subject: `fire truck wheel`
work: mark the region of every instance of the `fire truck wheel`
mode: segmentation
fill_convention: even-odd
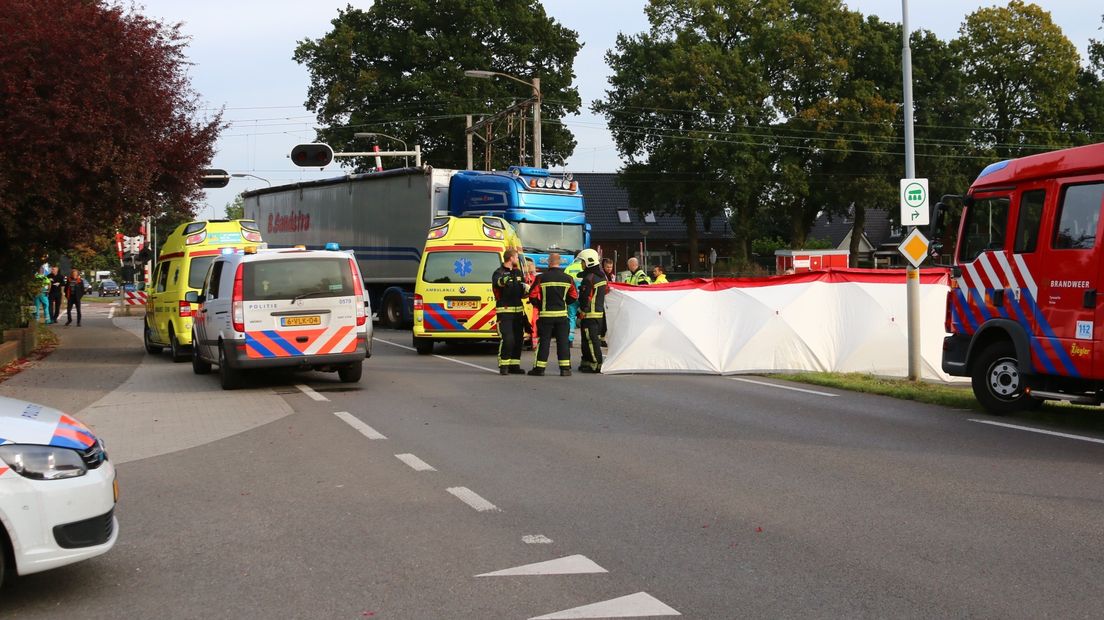
[[[992,415],[1006,415],[1030,408],[1034,399],[1025,394],[1023,380],[1013,344],[1005,341],[989,344],[981,353],[973,365],[972,386],[974,394],[983,407]]]

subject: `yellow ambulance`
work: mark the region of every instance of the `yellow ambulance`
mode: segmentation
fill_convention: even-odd
[[[253,220],[204,220],[182,224],[164,241],[148,288],[144,335],[144,347],[149,354],[160,354],[165,347],[170,348],[174,362],[190,361],[193,305],[184,299],[189,291],[199,291],[202,287],[210,265],[218,254],[248,247],[260,247],[262,243],[261,233]]]
[[[436,341],[498,339],[494,296],[491,282],[494,272],[501,266],[503,252],[508,248],[516,248],[520,251],[521,243],[513,227],[502,218],[488,216],[439,217],[433,221],[421,259],[415,286],[413,340],[414,346],[419,354],[430,354]]]

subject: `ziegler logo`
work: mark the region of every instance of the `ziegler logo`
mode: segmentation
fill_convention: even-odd
[[[1078,357],[1088,357],[1090,354],[1090,349],[1080,346],[1076,343],[1071,344],[1070,352],[1071,356]]]
[[[267,230],[269,233],[290,232],[300,232],[310,230],[310,214],[299,211],[295,211],[287,215],[275,214],[269,214],[267,224]]]

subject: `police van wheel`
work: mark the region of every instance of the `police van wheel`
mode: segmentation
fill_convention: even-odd
[[[199,351],[195,344],[197,342],[195,333],[193,331],[192,364],[193,372],[198,375],[205,375],[210,373],[212,368],[212,364],[204,360],[200,357]]]
[[[362,362],[357,362],[338,369],[338,375],[341,381],[345,383],[354,383],[359,382],[362,376],[363,365]]]
[[[1006,415],[1032,408],[1034,399],[1026,394],[1024,378],[1020,371],[1014,348],[1011,342],[997,342],[987,346],[973,364],[972,377],[972,386],[975,396],[986,411],[994,415]]]
[[[428,355],[432,353],[434,344],[432,339],[414,337],[413,341],[413,345],[416,351],[420,355]]]
[[[144,323],[144,328],[143,339],[146,352],[152,355],[158,355],[162,353],[164,347],[153,344],[151,337],[151,331],[148,323]]]
[[[174,332],[170,329],[170,335],[169,333],[171,360],[175,363],[183,362],[189,360],[188,351],[179,342]]]
[[[227,390],[232,390],[238,388],[241,382],[241,371],[230,368],[226,361],[224,349],[220,342],[218,363],[219,365],[219,378],[222,389]]]

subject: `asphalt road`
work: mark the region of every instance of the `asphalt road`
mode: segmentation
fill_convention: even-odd
[[[278,393],[295,413],[199,446],[121,464],[120,543],[108,554],[91,561],[14,581],[0,595],[0,617],[162,618],[483,618],[684,616],[694,618],[869,617],[1099,618],[1104,555],[1104,444],[977,422],[1031,423],[765,379],[685,376],[498,376],[491,347],[439,348],[435,357],[416,356],[405,333],[381,330],[361,383],[350,387],[323,373],[256,378],[249,388],[258,398]],[[107,368],[86,397],[62,392],[78,406],[126,379],[124,369],[153,364],[166,400],[174,398],[173,385],[217,391],[215,378],[193,376],[189,365],[134,354],[141,342],[95,316],[80,329],[103,346],[71,348],[72,332],[64,332],[57,359]],[[21,397],[49,403],[48,361],[0,393],[19,387]],[[578,573],[476,576],[546,561],[528,573]],[[605,611],[557,613],[608,600]]]

